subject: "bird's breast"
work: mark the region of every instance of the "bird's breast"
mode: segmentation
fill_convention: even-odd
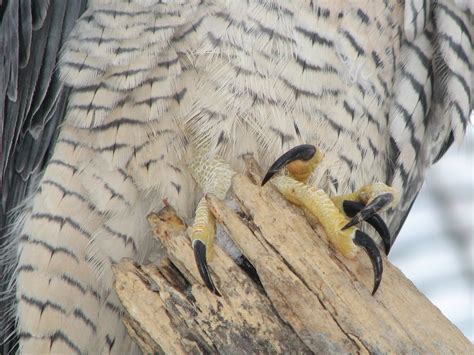
[[[387,127],[388,107],[399,44],[396,20],[400,18],[399,8],[376,4],[371,8],[364,8],[356,3],[342,8],[328,2],[323,7],[305,3],[271,4],[250,2],[220,9],[199,21],[189,41],[184,40],[180,43],[184,67],[184,78],[189,94],[183,107],[183,124],[189,140],[193,146],[218,154],[238,167],[238,158],[244,153],[253,153],[265,167],[283,152],[298,144],[309,143],[316,145],[327,155],[321,166],[319,180],[329,176],[337,191],[343,183],[343,189],[353,189],[362,183],[385,179],[385,159],[388,137]]]

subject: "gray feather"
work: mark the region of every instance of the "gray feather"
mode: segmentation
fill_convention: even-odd
[[[8,237],[8,226],[11,221],[11,211],[21,203],[34,186],[34,177],[40,173],[47,160],[49,152],[57,136],[57,128],[63,119],[69,90],[60,83],[56,67],[60,49],[64,43],[76,20],[85,9],[86,0],[75,1],[53,0],[11,0],[4,5],[2,22],[0,24],[0,55],[4,64],[0,69],[0,166],[1,170],[0,181],[0,249],[2,256],[0,271],[3,275],[8,261],[3,256],[11,241]],[[11,317],[0,317],[0,336],[3,340],[13,328],[7,323],[13,321]],[[0,286],[0,313],[4,315],[7,308],[5,292],[7,286],[6,281],[3,277]],[[9,339],[0,352],[9,352],[14,344],[14,339]]]

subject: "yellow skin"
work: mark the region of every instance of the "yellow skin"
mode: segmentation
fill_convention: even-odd
[[[212,260],[213,256],[213,243],[215,236],[216,229],[215,224],[215,218],[210,211],[207,205],[206,197],[203,197],[198,204],[196,209],[194,223],[192,229],[192,241],[200,240],[207,246],[206,253],[207,260]]]
[[[352,242],[356,227],[351,227],[343,230],[341,229],[350,221],[343,211],[342,204],[344,200],[358,201],[366,204],[379,195],[387,192],[393,194],[394,200],[391,205],[398,203],[398,194],[395,189],[382,183],[378,183],[364,186],[356,192],[342,195],[331,198],[322,190],[307,184],[308,179],[314,170],[324,157],[318,149],[309,161],[299,160],[287,164],[288,176],[278,176],[271,179],[272,183],[282,195],[291,202],[303,208],[316,218],[325,230],[328,239],[338,251],[346,257],[353,258],[360,248]],[[215,219],[207,206],[207,202],[203,196],[197,207],[192,232],[192,241],[200,240],[207,246],[206,255],[208,261],[212,259],[212,247],[215,234]],[[207,183],[207,188],[203,189],[205,193],[209,192],[217,194],[219,198],[225,198],[225,192],[221,189],[224,179],[226,186],[230,186],[230,179],[233,173],[228,165],[220,160],[206,162],[207,169],[193,170],[195,178],[198,182],[203,181],[203,173],[208,176],[212,175],[213,179],[204,179]],[[221,173],[216,174],[216,169],[226,173],[224,178]],[[214,191],[214,186],[220,186],[219,191]],[[196,164],[201,168],[201,164]]]
[[[302,207],[318,220],[324,229],[328,239],[338,251],[346,257],[353,258],[359,248],[352,240],[357,227],[351,227],[344,230],[341,229],[350,221],[345,214],[342,205],[345,200],[357,201],[366,204],[379,195],[387,192],[393,194],[394,200],[391,205],[398,203],[398,194],[395,189],[382,183],[377,183],[365,186],[353,193],[336,196],[331,198],[322,190],[306,184],[311,174],[324,157],[318,149],[315,154],[309,161],[297,160],[287,165],[289,176],[280,176],[272,179],[273,185],[291,202]]]
[[[308,179],[319,163],[323,160],[324,156],[320,150],[317,150],[313,157],[309,161],[297,160],[292,162],[287,165],[287,169],[291,177],[292,177],[298,181],[305,183],[307,183]]]
[[[189,166],[193,177],[201,188],[204,194],[211,193],[221,199],[225,199],[227,192],[230,187],[232,177],[235,173],[227,163],[218,158],[209,160],[204,152],[198,152],[197,156]],[[206,247],[206,256],[207,260],[212,260],[213,254],[213,243],[216,231],[215,224],[215,219],[208,207],[205,197],[202,197],[197,206],[195,213],[195,217],[192,229],[192,239],[193,243],[197,240],[202,241]]]
[[[346,257],[353,258],[358,248],[351,240],[356,228],[352,227],[345,230],[341,230],[349,221],[336,206],[324,191],[296,180],[292,177],[288,176],[279,176],[272,179],[273,184],[283,196],[293,203],[302,207],[318,219],[319,222],[323,227],[330,242]]]

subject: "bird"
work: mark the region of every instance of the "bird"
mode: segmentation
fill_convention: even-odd
[[[2,279],[0,335],[6,341],[3,349],[18,349],[20,353],[140,353],[121,321],[124,311],[113,288],[112,265],[126,257],[140,263],[164,257],[163,247],[151,237],[145,216],[169,202],[181,216],[193,221],[193,245],[197,264],[205,284],[214,294],[219,292],[208,271],[216,225],[203,197],[208,192],[227,200],[231,177],[244,169],[242,155],[251,154],[268,172],[262,183],[273,184],[284,196],[317,216],[339,253],[353,258],[360,247],[373,259],[375,292],[381,281],[382,266],[376,242],[364,232],[361,223],[368,222],[380,233],[385,252],[389,251],[423,183],[426,171],[454,144],[462,141],[473,105],[473,68],[474,4],[468,0],[334,1],[114,0],[65,1],[57,0],[9,0],[0,5],[1,26],[0,41],[4,65],[0,68],[2,152],[1,208],[2,230],[0,247]],[[334,242],[340,234],[345,243]]]

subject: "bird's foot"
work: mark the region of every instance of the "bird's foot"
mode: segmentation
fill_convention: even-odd
[[[215,294],[221,296],[211,276],[207,261],[211,261],[213,256],[213,245],[216,232],[216,223],[215,218],[209,209],[205,196],[203,196],[197,206],[191,236],[195,259],[199,272],[204,283],[209,290]],[[232,177],[234,173],[229,165],[220,159],[216,158],[209,160],[205,154],[201,154],[193,160],[189,167],[194,178],[205,194],[210,193],[216,195],[219,199],[224,199],[230,187]]]
[[[379,234],[382,240],[384,246],[385,254],[388,255],[391,247],[391,238],[389,230],[384,220],[380,217],[380,213],[397,204],[399,199],[399,194],[395,189],[382,183],[374,183],[376,184],[366,185],[354,193],[336,196],[332,199],[336,206],[351,219],[342,229],[346,229],[359,224],[364,221],[371,225]]]
[[[380,284],[383,270],[382,259],[376,244],[368,235],[354,226],[364,220],[371,222],[375,219],[381,224],[371,223],[378,226],[377,232],[383,231],[383,227],[388,230],[385,224],[377,214],[378,211],[388,208],[396,198],[396,192],[391,188],[382,184],[370,185],[361,189],[354,194],[341,196],[333,201],[323,190],[307,185],[306,182],[314,169],[324,156],[313,146],[309,145],[301,145],[292,149],[275,161],[262,181],[262,185],[271,179],[274,186],[291,202],[303,208],[318,220],[324,229],[331,244],[346,257],[353,259],[360,247],[364,249],[371,260],[374,270],[374,285],[372,295],[376,292]],[[288,168],[289,176],[273,176],[284,167]],[[382,232],[386,235],[381,237],[387,239],[388,232]],[[354,218],[350,221],[347,216]]]

